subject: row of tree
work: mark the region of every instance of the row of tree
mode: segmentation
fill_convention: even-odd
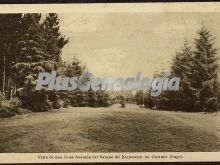
[[[68,106],[69,105],[75,107],[107,107],[111,105],[112,103],[108,93],[105,91],[95,91],[91,90],[87,91],[82,91],[78,89],[72,91],[54,92],[60,96],[60,97],[64,102],[64,106]],[[73,58],[72,62],[70,63],[63,62],[61,67],[58,70],[59,74],[60,74],[65,77],[71,77],[75,76],[79,77],[85,72],[87,72],[87,70],[85,66],[81,65],[80,61],[76,58]]]
[[[15,89],[23,87],[35,83],[35,81],[39,72],[55,70],[58,68],[61,63],[61,53],[62,49],[68,41],[59,31],[59,20],[56,13],[49,13],[42,22],[42,14],[0,14],[0,30],[1,36],[0,40],[1,50],[1,73],[2,91],[6,98],[12,95],[10,87]]]
[[[38,111],[44,111],[50,109],[51,105],[55,108],[59,108],[60,106],[58,102],[59,98],[67,100],[71,103],[76,102],[80,102],[80,104],[74,104],[81,106],[91,106],[89,102],[81,104],[80,99],[86,97],[89,95],[96,95],[94,92],[84,93],[79,91],[71,92],[64,94],[53,91],[49,92],[46,90],[38,91],[34,91],[36,84],[37,77],[39,72],[50,72],[55,69],[59,75],[68,77],[79,76],[86,70],[75,57],[71,63],[66,63],[62,61],[61,56],[63,47],[68,43],[68,38],[61,34],[58,15],[55,13],[50,13],[43,17],[41,14],[0,14],[0,32],[1,36],[0,41],[0,49],[1,53],[0,64],[0,78],[1,90],[5,98],[9,99],[17,94],[17,95],[22,101],[24,107]],[[97,94],[97,101],[98,102],[97,106],[101,106],[100,100],[102,100],[104,106],[108,104],[103,100],[107,100],[108,97],[103,90],[101,94]]]
[[[143,104],[149,108],[163,110],[185,111],[192,112],[215,112],[219,111],[220,100],[219,67],[219,58],[217,53],[218,49],[215,47],[214,38],[204,25],[203,25],[198,32],[198,37],[193,41],[195,41],[194,45],[190,45],[186,40],[180,51],[176,53],[176,55],[172,61],[170,71],[171,69],[171,73],[170,77],[180,77],[180,87],[178,91],[164,91],[160,96],[156,97],[151,97],[148,90],[147,92],[140,91],[136,93],[136,100],[138,104]],[[165,74],[163,72],[155,74],[155,77],[161,76],[162,78]]]

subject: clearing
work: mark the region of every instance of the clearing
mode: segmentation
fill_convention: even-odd
[[[185,152],[220,151],[220,113],[207,114],[201,113],[186,113],[180,112],[158,111],[140,108],[135,105],[126,105],[126,108],[120,108],[120,105],[114,105],[112,107],[106,108],[71,107],[64,109],[47,112],[32,113],[28,114],[4,119],[0,119],[0,152],[21,152],[25,153],[53,152]]]

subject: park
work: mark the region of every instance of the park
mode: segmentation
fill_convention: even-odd
[[[25,13],[21,14],[1,14],[0,20],[5,23],[0,25],[1,38],[0,83],[0,152],[5,153],[82,153],[95,152],[99,153],[108,152],[209,152],[220,151],[220,68],[219,57],[220,33],[214,29],[220,25],[218,16],[214,21],[210,21],[212,14],[206,17],[195,13],[205,23],[201,24],[198,20],[194,20],[186,26],[180,17],[176,17],[180,22],[180,28],[176,27],[172,17],[174,13],[165,19],[163,12],[160,16],[152,14],[137,15],[121,14],[107,14],[102,16],[106,19],[101,18],[95,13],[88,17],[84,15],[53,13],[42,14],[38,13]],[[84,23],[97,22],[97,26],[92,32],[85,30],[80,32],[73,28],[83,29]],[[165,26],[159,30],[153,30],[162,23],[155,21],[161,18],[163,23],[170,19],[170,26]],[[190,36],[182,32],[182,28],[188,33],[195,34]],[[152,18],[152,27],[146,28]],[[188,14],[184,14],[185,19],[189,21]],[[113,25],[121,25],[114,30]],[[132,29],[128,29],[127,22]],[[197,25],[192,28],[193,23]]]

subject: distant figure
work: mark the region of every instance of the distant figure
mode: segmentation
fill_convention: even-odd
[[[125,108],[125,100],[123,96],[121,98],[121,108]]]
[[[145,108],[145,105],[144,104],[140,104],[139,107],[140,108]]]

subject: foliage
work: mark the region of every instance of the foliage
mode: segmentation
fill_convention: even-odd
[[[50,13],[46,15],[46,17],[41,25],[42,29],[43,29],[43,33],[45,40],[45,51],[49,56],[48,55],[48,60],[51,60],[56,62],[56,69],[58,68],[61,63],[61,58],[62,48],[68,43],[68,39],[60,33],[59,28],[60,28],[59,23],[59,19],[57,14],[55,13]]]
[[[22,102],[22,107],[29,109],[35,112],[42,112],[47,111],[51,109],[52,109],[52,103],[49,99],[48,94],[48,92],[44,90],[40,90],[42,91],[33,91],[29,93],[25,92],[23,92],[27,94],[25,95],[24,94],[19,96],[21,98]]]
[[[69,105],[73,107],[106,107],[110,105],[111,105],[109,95],[104,91],[95,91],[91,90],[87,91],[82,91],[78,89],[77,89],[73,91],[57,92],[57,96],[58,94],[63,101],[64,99],[64,105],[62,106],[66,107]],[[80,61],[75,57],[74,57],[70,63],[63,62],[62,65],[59,70],[60,75],[64,77],[75,77],[73,76],[80,77],[85,71],[86,73],[86,67],[82,65]]]
[[[19,73],[18,75],[14,76],[15,80],[20,87],[24,88],[25,94],[21,98],[23,102],[22,106],[30,108],[35,111],[46,111],[52,108],[60,108],[59,102],[55,99],[51,104],[51,100],[47,98],[47,91],[33,92],[35,86],[38,73],[46,71],[47,72],[58,69],[61,62],[60,59],[61,54],[61,50],[68,41],[59,31],[59,22],[57,14],[49,13],[41,24],[41,14],[24,14],[21,21],[21,27],[19,30],[20,36],[17,41],[16,45],[17,55],[16,63],[13,67],[15,73]]]
[[[201,111],[206,112],[215,112],[219,111],[220,88],[219,81],[219,69],[217,49],[214,46],[214,38],[208,30],[203,26],[202,26],[198,33],[198,36],[195,40],[195,47],[193,51],[189,43],[185,42],[183,47],[180,52],[177,52],[176,55],[171,64],[171,77],[175,77],[175,76],[180,78],[180,86],[179,91],[164,91],[159,97],[153,98],[146,94],[145,101],[145,107],[156,107],[155,109],[171,110],[180,111],[197,112]],[[163,76],[164,72],[158,75]]]
[[[7,63],[6,66],[7,73],[6,78],[7,84],[15,89],[16,94],[22,102],[22,107],[30,109],[33,111],[46,111],[52,108],[57,109],[61,108],[60,99],[63,99],[65,107],[69,105],[74,106],[90,106],[94,107],[101,106],[108,106],[108,95],[102,91],[97,94],[93,91],[85,92],[78,90],[65,93],[61,92],[49,91],[46,89],[39,91],[35,91],[36,81],[39,72],[51,72],[52,70],[56,70],[60,76],[67,77],[77,76],[78,78],[86,69],[86,67],[81,65],[80,61],[76,57],[69,63],[64,62],[61,60],[62,48],[68,43],[68,39],[60,31],[60,27],[58,15],[55,13],[49,13],[43,18],[41,14],[37,13],[31,13],[27,14],[0,15],[0,32],[5,35],[0,39],[2,54],[5,54]],[[12,92],[8,88],[6,93],[10,93],[10,97],[12,97]],[[0,70],[3,71],[3,68],[1,64]],[[0,61],[3,64],[2,57]],[[3,44],[6,47],[2,47]]]
[[[5,117],[9,117],[13,116],[20,113],[19,112],[18,110],[21,105],[21,101],[17,98],[14,98],[10,100],[1,100],[0,105],[0,118]]]

